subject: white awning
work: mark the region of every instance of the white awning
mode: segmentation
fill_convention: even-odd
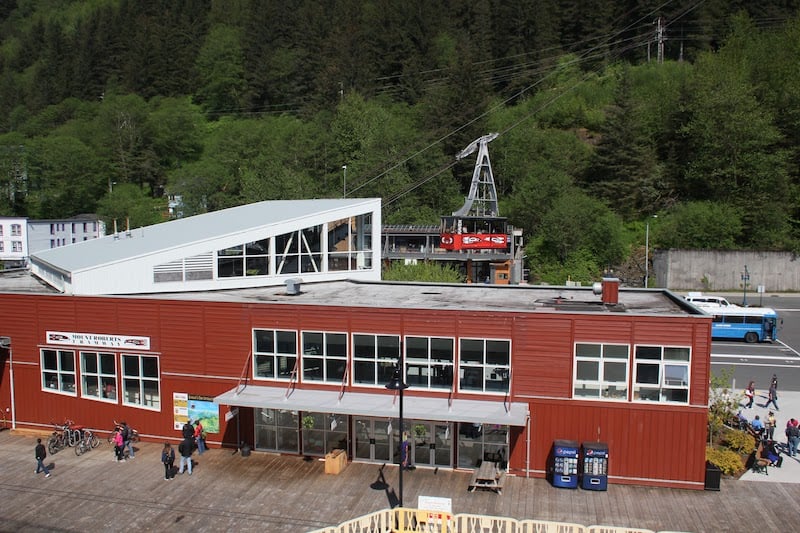
[[[301,411],[389,418],[399,416],[399,396],[395,394],[375,394],[331,391],[296,389],[288,391],[286,387],[277,387],[248,385],[230,390],[214,398],[214,402],[221,405]],[[414,396],[404,393],[404,418],[441,421],[525,426],[528,413],[528,404],[499,401],[454,399],[450,405],[448,399]]]

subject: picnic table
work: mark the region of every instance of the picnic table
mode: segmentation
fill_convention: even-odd
[[[471,479],[468,491],[472,492],[479,488],[483,489],[492,490],[501,496],[506,475],[505,471],[498,468],[498,464],[491,461],[483,461],[479,467],[474,473]]]

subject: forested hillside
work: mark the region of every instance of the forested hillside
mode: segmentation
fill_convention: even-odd
[[[587,281],[609,266],[642,267],[646,224],[652,247],[800,250],[800,0],[735,1],[493,0],[296,0],[5,0],[0,7],[0,214],[50,219],[92,212],[137,226],[164,220],[167,195],[181,195],[186,215],[267,199],[382,196],[387,223],[434,223],[463,204],[475,160],[455,161],[454,156],[474,139],[493,131],[501,134],[489,147],[504,216],[525,232],[529,265],[536,278],[561,284],[568,277]]]

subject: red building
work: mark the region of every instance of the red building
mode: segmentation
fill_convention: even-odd
[[[9,282],[0,286],[0,303],[4,310],[0,404],[16,428],[48,429],[67,418],[99,430],[109,430],[113,420],[126,420],[147,440],[179,440],[181,423],[189,418],[202,418],[210,446],[238,447],[243,442],[254,449],[319,457],[336,448],[345,448],[351,461],[398,462],[398,397],[385,387],[403,356],[405,417],[412,461],[418,466],[472,468],[487,458],[502,462],[513,475],[543,477],[548,473],[548,459],[554,439],[609,443],[609,482],[703,489],[712,320],[668,291],[620,289],[616,280],[604,280],[601,295],[588,288],[383,283],[367,281],[325,281],[286,288],[280,286],[122,296],[87,296],[59,294],[26,281],[20,288]]]

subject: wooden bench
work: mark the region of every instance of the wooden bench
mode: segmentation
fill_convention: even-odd
[[[478,469],[473,474],[471,478],[468,491],[473,492],[478,488],[496,491],[497,495],[502,495],[502,491],[506,477],[506,472],[497,468],[497,463],[489,461],[484,461]]]
[[[760,441],[758,447],[753,453],[752,462],[752,471],[755,473],[763,473],[768,476],[768,468],[770,461],[766,458],[762,457],[763,449],[763,445]]]

